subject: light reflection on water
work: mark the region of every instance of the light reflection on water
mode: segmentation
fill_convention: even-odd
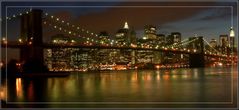
[[[231,75],[233,72],[237,73],[237,70],[232,69],[228,68],[207,68],[205,69],[183,69],[161,70],[116,71],[103,72],[99,73],[72,73],[69,77],[61,78],[45,78],[47,79],[39,78],[30,79],[24,78],[17,78],[14,80],[8,80],[8,101],[21,102],[64,102],[107,102],[115,102],[113,101],[122,102],[143,102],[147,101],[154,102],[231,102]],[[2,94],[6,94],[1,91],[1,97],[3,97]],[[6,87],[4,84],[2,87]]]
[[[18,98],[21,98],[23,95],[22,80],[21,78],[16,78],[16,94]]]

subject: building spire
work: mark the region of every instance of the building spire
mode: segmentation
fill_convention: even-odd
[[[230,37],[235,37],[235,34],[232,26],[230,29]]]
[[[124,28],[125,29],[129,29],[128,23],[126,22],[125,21]]]

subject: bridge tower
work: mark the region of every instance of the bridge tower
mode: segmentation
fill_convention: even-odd
[[[196,54],[192,53],[194,54],[189,54],[189,64],[191,68],[199,67],[203,67],[205,66],[204,51],[204,46],[203,37],[201,36],[195,41],[193,42],[195,42],[197,46],[196,45],[197,51],[200,51]]]
[[[33,9],[29,14],[23,14],[25,15],[21,16],[21,34],[20,38],[22,41],[27,43],[27,46],[20,49],[20,60],[22,61],[26,61],[32,59],[37,60],[43,63],[43,48],[42,31],[42,10]]]

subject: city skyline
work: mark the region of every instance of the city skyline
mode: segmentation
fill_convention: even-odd
[[[178,32],[182,33],[182,37],[185,38],[191,37],[196,35],[200,36],[204,36],[208,40],[213,39],[211,38],[217,39],[219,35],[224,34],[229,34],[230,27],[234,27],[235,31],[237,31],[236,26],[237,21],[236,17],[236,8],[235,4],[231,3],[217,2],[165,2],[149,2],[145,3],[125,2],[119,2],[91,3],[87,2],[83,3],[79,6],[80,3],[73,4],[69,3],[64,4],[60,2],[54,5],[57,6],[54,8],[50,7],[53,3],[48,3],[40,2],[39,4],[32,2],[26,2],[25,5],[29,8],[24,9],[20,8],[14,8],[8,7],[8,16],[13,16],[13,15],[30,9],[29,6],[34,9],[34,6],[41,6],[42,3],[46,7],[36,7],[42,9],[47,12],[66,21],[69,21],[84,28],[96,33],[103,31],[108,31],[113,38],[118,29],[122,27],[124,22],[128,22],[130,28],[132,28],[136,31],[136,35],[139,39],[143,37],[143,29],[144,25],[153,25],[157,27],[157,33],[169,35],[172,32]],[[43,36],[44,38],[48,38],[54,35],[57,32],[48,27],[45,26]],[[9,28],[17,30],[19,26],[15,25],[20,23],[18,21],[14,21],[8,20]],[[8,33],[9,39],[13,39],[19,36],[15,35],[19,35],[19,31]],[[21,3],[15,2],[9,5],[17,6],[22,5]],[[61,9],[60,6],[65,6]],[[232,16],[233,18],[233,25],[232,22]],[[86,5],[85,7],[81,5]],[[191,3],[191,6],[188,5]],[[141,12],[143,13],[136,13]]]

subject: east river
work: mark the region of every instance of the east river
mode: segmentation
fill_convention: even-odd
[[[37,78],[17,78],[9,79],[4,83],[2,81],[1,91],[2,107],[30,107],[63,108],[61,107],[70,108],[137,108],[174,108],[178,107],[185,108],[218,108],[225,107],[227,108],[236,107],[237,101],[237,83],[238,75],[237,67],[231,68],[219,67],[221,68],[197,68],[193,69],[187,68],[172,69],[152,70],[134,70],[116,71],[88,72],[73,72],[67,77]]]

